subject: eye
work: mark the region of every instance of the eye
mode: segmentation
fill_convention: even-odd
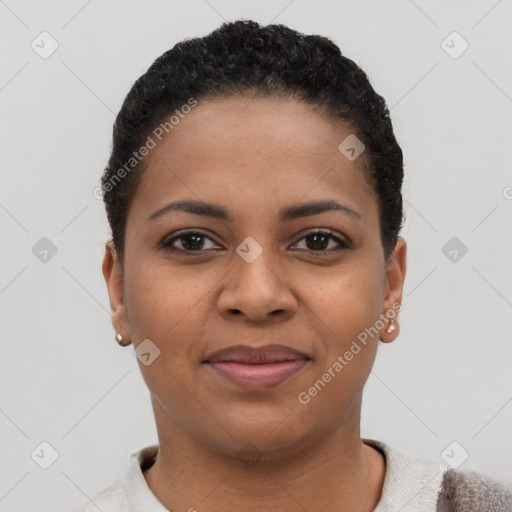
[[[317,230],[308,233],[299,240],[295,245],[299,244],[300,241],[305,240],[306,247],[296,249],[302,252],[316,253],[320,256],[339,251],[349,249],[350,245],[340,237],[328,230]],[[205,234],[199,231],[188,230],[176,233],[172,238],[165,239],[160,245],[164,249],[184,254],[199,253],[216,247],[205,247],[205,241],[210,241],[214,246],[219,247],[212,239]],[[329,242],[334,242],[334,248],[329,248]]]
[[[213,240],[202,232],[188,230],[190,231],[183,231],[171,238],[165,240],[161,243],[161,247],[172,251],[184,253],[184,254],[194,252],[200,252],[206,249],[204,246],[206,240],[213,242]],[[176,241],[181,247],[175,245]]]
[[[327,230],[315,230],[308,233],[302,238],[300,240],[305,240],[306,249],[300,249],[298,250],[316,253],[324,253],[319,256],[348,249],[350,248],[349,244],[341,238],[336,235],[332,232]],[[329,243],[333,241],[340,248],[328,249]]]

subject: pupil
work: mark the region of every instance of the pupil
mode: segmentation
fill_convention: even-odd
[[[203,235],[199,234],[189,234],[182,238],[182,244],[186,250],[201,249],[201,245]],[[188,240],[192,240],[192,243],[187,243]]]
[[[321,242],[320,247],[317,243],[319,239],[323,238],[324,242],[328,241],[328,237],[326,235],[322,234],[315,234],[307,236],[307,239],[312,239],[314,240],[313,244],[306,243],[309,249],[325,250],[328,244],[323,243],[323,245]],[[310,246],[313,245],[313,247]]]
[[[328,241],[329,237],[323,234],[313,234],[306,237],[308,249],[313,250],[325,250],[328,245]],[[203,234],[188,234],[182,238],[182,243],[183,247],[187,250],[200,250],[202,246],[203,238]]]

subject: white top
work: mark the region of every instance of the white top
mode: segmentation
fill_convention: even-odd
[[[383,453],[386,459],[386,472],[381,497],[374,512],[435,512],[438,495],[441,490],[443,475],[447,468],[438,463],[421,459],[411,458],[382,442],[363,438],[363,443],[374,447]],[[159,501],[148,486],[142,471],[141,464],[144,469],[153,465],[158,449],[158,445],[151,445],[131,455],[130,466],[125,477],[97,494],[89,504],[84,508],[82,512],[96,512],[100,510],[104,512],[170,512]]]

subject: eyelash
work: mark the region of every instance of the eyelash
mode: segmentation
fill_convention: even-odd
[[[306,252],[314,254],[316,256],[325,256],[345,250],[350,249],[350,247],[348,243],[329,230],[321,229],[317,229],[309,232],[302,236],[297,243],[309,236],[316,235],[323,235],[338,243],[341,247],[337,249],[326,249],[315,251],[316,250],[300,249],[296,251],[300,252]],[[177,253],[181,253],[186,256],[199,255],[205,254],[209,250],[191,250],[179,249],[171,245],[176,241],[185,238],[189,235],[199,235],[208,239],[215,243],[215,241],[205,234],[199,231],[191,230],[186,230],[179,233],[170,239],[164,240],[161,244],[162,249]]]

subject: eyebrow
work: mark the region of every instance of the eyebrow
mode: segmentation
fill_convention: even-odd
[[[330,211],[339,211],[359,220],[363,220],[362,215],[358,212],[350,207],[336,200],[319,200],[286,207],[279,211],[279,220],[282,222],[288,222],[300,218],[319,214]],[[181,200],[169,203],[149,216],[146,222],[156,219],[172,211],[183,211],[192,214],[221,220],[232,221],[233,217],[231,211],[219,205],[193,200]]]

